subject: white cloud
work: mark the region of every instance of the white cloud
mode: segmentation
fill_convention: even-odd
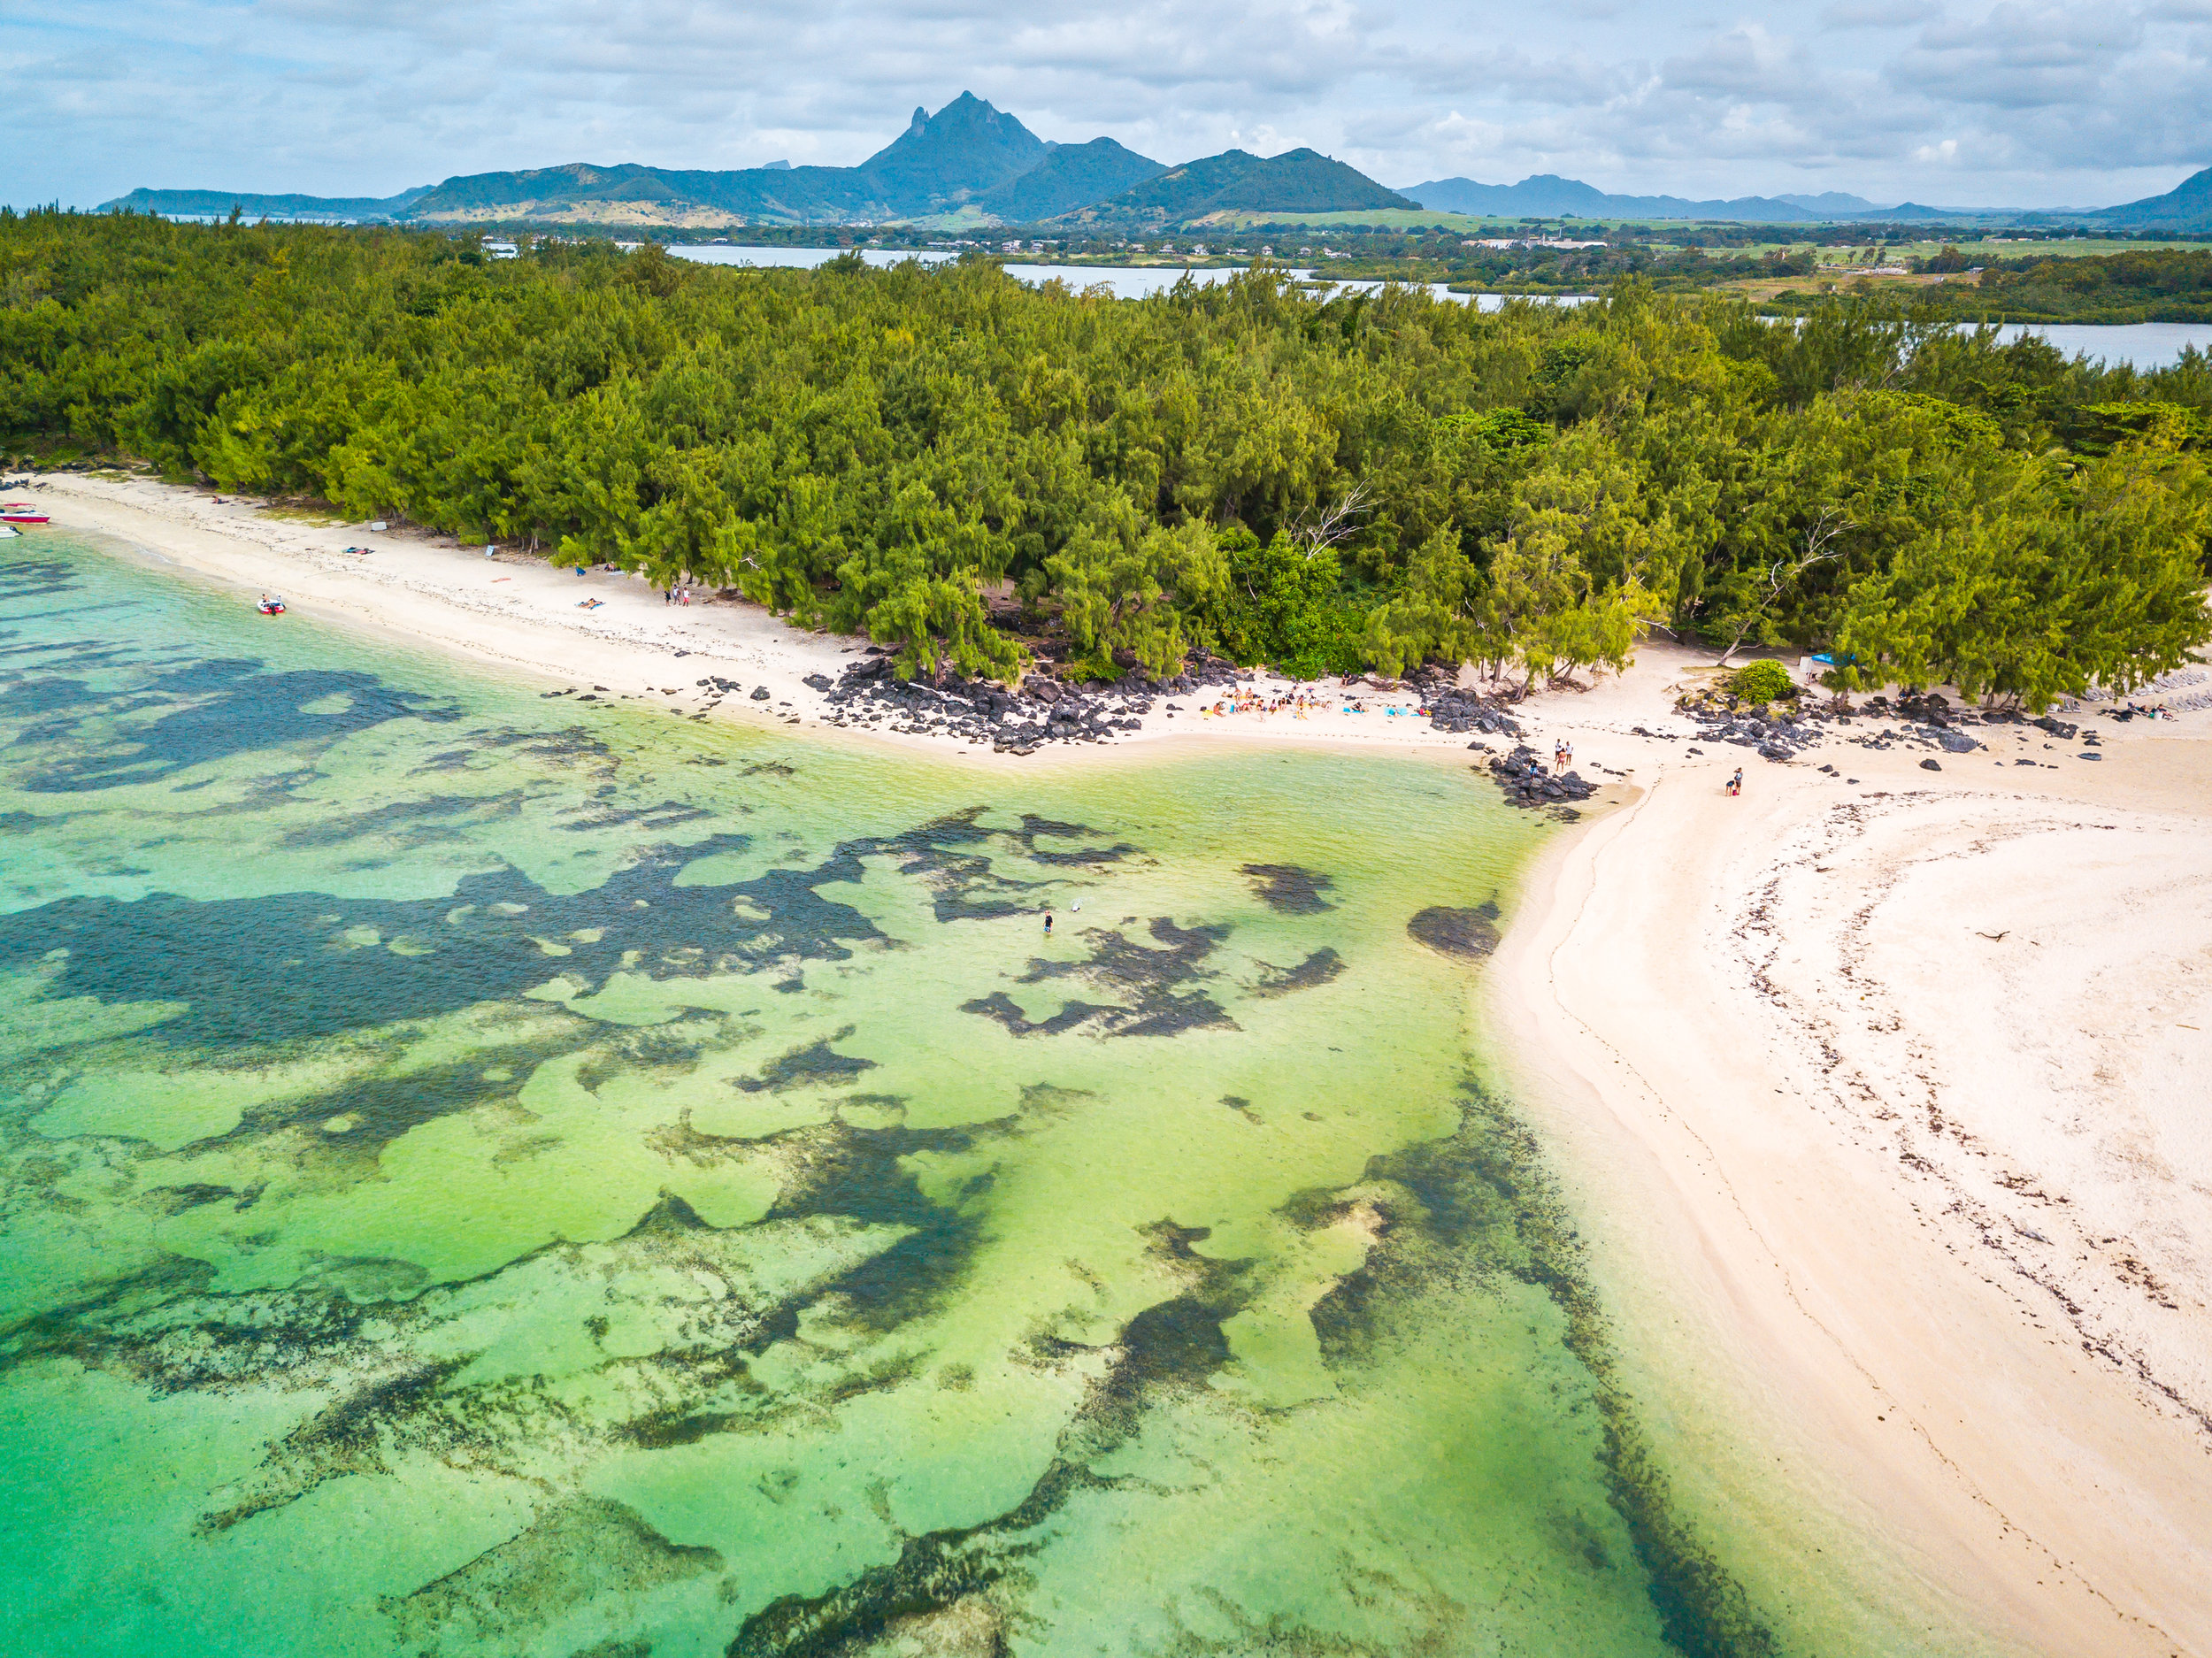
[[[1839,0],[1824,7],[1819,17],[1824,26],[1832,30],[1904,28],[1929,22],[1942,16],[1942,7],[1933,0]]]
[[[1553,171],[1611,188],[1710,196],[1839,188],[1889,197],[2026,203],[2119,200],[2155,192],[2212,157],[2212,0],[2152,0],[2146,9],[2027,0],[1774,0],[1754,15],[1697,19],[1652,0],[1508,0],[1480,12],[1437,0],[1067,0],[1052,9],[986,0],[10,0],[12,135],[0,196],[90,203],[142,184],[376,195],[459,173],[583,159],[724,168],[779,158],[849,165],[889,141],[918,103],[934,109],[967,87],[1059,141],[1108,134],[1170,163],[1236,144],[1265,152],[1309,144],[1394,184],[1458,173],[1498,182]]]

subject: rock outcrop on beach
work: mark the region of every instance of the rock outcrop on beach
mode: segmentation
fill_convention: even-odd
[[[1424,695],[1432,726],[1438,731],[1454,733],[1479,733],[1484,734],[1520,737],[1524,728],[1514,718],[1475,693],[1448,687]]]
[[[1497,781],[1508,805],[1527,809],[1549,808],[1571,817],[1573,804],[1591,798],[1598,787],[1572,771],[1554,776],[1544,766],[1540,756],[1525,744],[1519,744],[1507,756],[1491,757],[1487,769]]]
[[[935,679],[899,679],[889,655],[876,652],[848,666],[833,689],[824,679],[832,725],[951,736],[1020,756],[1051,742],[1105,741],[1141,728],[1141,717],[1153,711],[1164,698],[1235,685],[1250,672],[1202,651],[1194,651],[1182,672],[1167,680],[1152,681],[1135,670],[1115,680],[1082,685],[1033,672],[1016,688],[949,673]],[[1172,702],[1164,704],[1170,712],[1183,711]]]

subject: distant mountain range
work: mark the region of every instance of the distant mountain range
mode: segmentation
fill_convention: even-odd
[[[459,176],[383,199],[139,188],[101,207],[219,217],[236,208],[248,216],[453,224],[518,221],[707,229],[747,226],[908,223],[951,227],[1001,224],[1086,231],[1156,232],[1248,215],[1417,211],[1502,218],[1667,219],[1789,224],[1843,221],[2077,220],[2133,227],[2212,229],[2212,168],[2162,196],[2080,214],[2034,215],[1901,204],[1886,207],[1843,192],[1712,200],[1609,194],[1579,180],[1540,174],[1508,186],[1445,178],[1394,192],[1350,167],[1305,148],[1263,158],[1236,149],[1171,168],[1103,137],[1077,145],[1041,141],[1015,117],[966,92],[933,115],[918,107],[901,135],[856,167],[793,166],[787,160],[731,172],[584,164]]]
[[[1782,193],[1772,199],[1801,207],[1824,218],[1832,218],[1859,212],[1878,212],[1884,211],[1879,204],[1853,194],[1830,191],[1816,194]]]
[[[1498,217],[1520,217],[1681,220],[1788,224],[1871,219],[1884,221],[1962,219],[1985,216],[1968,210],[1931,208],[1911,203],[1885,207],[1856,196],[1839,192],[1695,201],[1673,196],[1632,196],[1605,193],[1586,183],[1553,175],[1535,175],[1512,186],[1483,185],[1460,177],[1410,186],[1403,192],[1428,210]]]
[[[1839,214],[1816,212],[1781,198],[1746,197],[1727,201],[1694,201],[1670,196],[1639,196],[1609,194],[1583,182],[1551,175],[1536,175],[1511,186],[1484,185],[1461,177],[1409,186],[1403,193],[1426,210],[1490,217],[1668,219],[1760,222],[1799,222],[1835,219]]]
[[[2060,222],[2150,228],[2212,230],[2212,168],[2207,168],[2163,196],[2110,208],[2047,212],[1932,206],[1909,202],[1886,206],[1842,192],[1698,201],[1670,196],[1630,196],[1604,193],[1582,181],[1540,174],[1511,186],[1493,186],[1457,178],[1410,186],[1402,192],[1428,211],[1507,218],[1556,218],[1686,220],[1784,224],[1863,220],[1886,224],[1983,221]]]
[[[325,197],[295,194],[273,195],[203,190],[154,190],[142,188],[101,204],[97,211],[152,211],[173,217],[196,216],[226,217],[235,208],[246,218],[321,219],[338,220],[394,219],[404,217],[408,208],[435,188],[424,185],[388,198]]]

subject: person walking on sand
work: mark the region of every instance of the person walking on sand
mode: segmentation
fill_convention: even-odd
[[[1732,797],[1740,796],[1743,776],[1742,769],[1738,767],[1729,780],[1726,788],[1727,794]]]
[[[1560,746],[1561,769],[1563,772],[1572,766],[1574,755],[1573,746],[1571,741],[1562,740]]]

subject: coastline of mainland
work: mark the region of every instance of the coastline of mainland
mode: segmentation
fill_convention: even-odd
[[[1545,1134],[1588,1227],[1609,1306],[1656,1392],[1693,1386],[1740,1413],[1730,1443],[1694,1443],[1688,1423],[1656,1428],[1671,1466],[1713,1471],[1684,1496],[1720,1536],[1870,1539],[1899,1596],[2008,1652],[2212,1653],[2212,1132],[2191,1089],[2212,1062],[2212,708],[2153,723],[2099,720],[2101,761],[2031,727],[1988,727],[1986,748],[1921,770],[1921,748],[1865,747],[1838,732],[1788,764],[1696,743],[1672,703],[1708,657],[1648,644],[1629,672],[1583,692],[1541,692],[1513,710],[1533,744],[1571,741],[1605,809],[1559,835],[1536,864],[1479,994],[1517,1101]],[[1156,710],[1113,741],[1014,756],[940,736],[832,729],[814,675],[837,676],[865,643],[812,633],[747,604],[668,607],[641,581],[424,536],[306,523],[155,481],[57,473],[35,480],[58,529],[108,537],[237,591],[277,590],[303,612],[594,693],[989,767],[1099,764],[1212,742],[1394,748],[1430,764],[1481,763],[1466,740],[1380,710],[1221,719]],[[1728,1471],[1755,1456],[1777,1493],[1817,1493],[1820,1515],[1720,1510],[1747,1483]],[[725,702],[700,677],[743,682]],[[1742,798],[1720,786],[1742,764]]]

